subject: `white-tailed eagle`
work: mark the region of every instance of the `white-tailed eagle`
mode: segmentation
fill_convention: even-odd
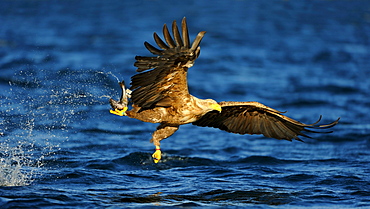
[[[188,69],[193,66],[200,53],[200,43],[206,31],[199,32],[194,41],[190,43],[186,20],[183,17],[181,31],[179,31],[175,20],[172,25],[172,36],[165,23],[163,30],[164,41],[154,32],[154,39],[159,48],[155,47],[147,42],[143,44],[155,57],[136,56],[134,65],[139,73],[131,77],[131,87],[126,90],[123,82],[120,83],[122,90],[122,96],[118,102],[110,98],[110,103],[113,109],[111,113],[122,116],[126,116],[150,123],[159,123],[157,129],[152,135],[151,141],[157,147],[153,157],[156,164],[161,158],[160,141],[169,137],[177,131],[180,125],[191,123],[198,126],[218,128],[228,132],[242,134],[262,134],[266,137],[289,140],[295,139],[301,141],[300,136],[310,137],[301,132],[310,132],[319,133],[314,129],[323,129],[330,128],[337,124],[340,118],[331,123],[320,125],[321,115],[318,121],[312,124],[305,124],[285,116],[281,112],[257,102],[217,102],[212,99],[200,99],[191,95],[188,90],[187,77]],[[128,110],[128,103],[132,103],[132,108]]]

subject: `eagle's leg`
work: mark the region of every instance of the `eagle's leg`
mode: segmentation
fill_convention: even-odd
[[[132,97],[130,96],[131,92],[129,89],[125,89],[125,85],[123,80],[122,82],[119,82],[122,92],[121,93],[121,97],[119,101],[117,101],[111,98],[110,99],[109,101],[112,108],[110,111],[110,113],[121,116],[126,116],[126,112],[128,108],[128,98]]]
[[[126,112],[128,108],[127,106],[125,107],[121,108],[123,109],[117,109],[119,108],[113,109],[115,110],[110,109],[110,113],[113,114],[120,116],[126,116]]]
[[[179,126],[172,126],[165,124],[160,124],[157,128],[157,129],[152,135],[152,139],[149,141],[151,142],[156,146],[156,150],[153,154],[152,156],[155,163],[157,163],[160,161],[161,157],[160,142],[161,140],[169,137],[179,129]]]

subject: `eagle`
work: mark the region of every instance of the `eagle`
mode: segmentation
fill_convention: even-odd
[[[312,138],[302,132],[321,133],[329,133],[333,131],[318,131],[318,129],[326,129],[335,126],[340,118],[329,124],[319,124],[321,117],[315,123],[305,124],[284,115],[284,113],[254,101],[244,102],[227,101],[217,102],[212,99],[200,99],[190,94],[188,89],[187,78],[188,69],[192,66],[200,54],[200,44],[206,32],[202,31],[198,33],[194,41],[190,42],[186,20],[184,16],[181,25],[181,33],[175,20],[172,24],[172,36],[166,24],[163,27],[164,42],[156,32],[153,36],[158,48],[147,42],[143,44],[154,56],[136,56],[134,65],[138,73],[131,77],[131,87],[127,90],[123,81],[119,83],[122,90],[121,98],[117,101],[111,98],[109,101],[111,106],[110,113],[121,116],[126,116],[150,123],[159,123],[150,140],[156,147],[153,157],[154,163],[158,163],[161,159],[160,141],[174,134],[178,130],[179,126],[190,123],[197,126],[217,128],[228,132],[240,134],[260,134],[270,138],[301,141],[300,136]],[[127,110],[130,103],[131,109]]]

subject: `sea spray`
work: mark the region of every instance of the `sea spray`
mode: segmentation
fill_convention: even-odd
[[[12,145],[7,142],[0,143],[0,151],[1,155],[0,160],[0,186],[20,186],[29,185],[33,180],[37,174],[36,169],[42,166],[41,159],[34,159],[33,157],[32,150],[28,149],[29,145],[27,145],[25,141],[18,141],[18,145]]]
[[[98,117],[95,111],[107,111],[109,108],[108,99],[115,90],[116,84],[119,80],[113,73],[93,70],[74,70],[66,68],[59,70],[23,70],[15,73],[9,82],[8,91],[3,91],[0,95],[2,97],[0,111],[1,115],[0,124],[0,186],[21,186],[28,185],[38,179],[44,173],[45,169],[59,169],[57,168],[50,168],[47,162],[52,162],[53,154],[61,149],[61,145],[68,147],[67,143],[75,132],[74,128],[78,127],[79,131],[85,125],[83,121],[90,117]]]

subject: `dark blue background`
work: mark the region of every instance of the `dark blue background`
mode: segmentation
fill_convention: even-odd
[[[266,208],[278,205],[289,208],[326,207],[370,207],[370,168],[370,120],[368,116],[370,109],[370,50],[370,3],[366,1],[122,1],[38,1],[6,1],[0,2],[0,179],[0,204],[2,208],[57,207],[87,208],[164,206],[213,207],[221,206]],[[172,137],[163,141],[164,160],[158,164],[153,164],[150,155],[154,151],[149,139],[156,125],[109,114],[108,97],[119,98],[120,90],[117,82],[122,79],[128,80],[135,72],[133,65],[135,55],[149,55],[143,45],[144,40],[153,43],[152,34],[155,30],[160,34],[164,23],[170,24],[174,20],[180,21],[186,15],[192,40],[199,31],[208,31],[201,45],[201,55],[189,72],[190,93],[201,98],[213,98],[219,101],[258,101],[281,111],[288,110],[287,115],[306,123],[313,123],[322,113],[324,122],[330,122],[341,116],[340,124],[333,128],[335,133],[314,135],[315,139],[305,139],[305,143],[282,141],[261,136],[240,136],[213,129],[185,125]]]

